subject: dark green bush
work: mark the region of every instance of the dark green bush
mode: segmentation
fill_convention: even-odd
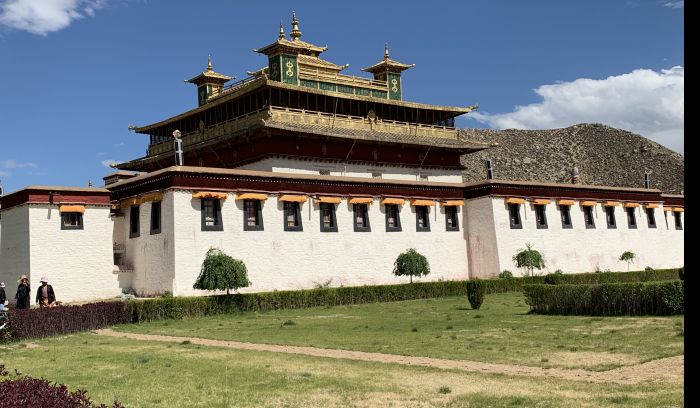
[[[680,280],[684,280],[684,266],[683,266],[678,270],[679,278]]]
[[[546,275],[545,275],[544,279],[544,283],[548,284],[553,285],[561,284],[564,280],[564,275],[561,273],[554,273]]]
[[[479,309],[483,302],[485,291],[485,286],[484,282],[480,279],[474,279],[466,282],[467,290],[467,297],[472,308],[473,309]]]
[[[499,272],[498,278],[505,279],[509,279],[513,278],[513,275],[511,271],[507,270],[503,270],[500,274]]]
[[[660,282],[615,283],[566,285],[524,285],[523,290],[531,312],[543,314],[585,315],[666,315],[684,313],[684,302],[683,297],[684,285],[681,280]]]

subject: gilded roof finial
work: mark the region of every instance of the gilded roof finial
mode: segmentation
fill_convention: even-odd
[[[280,22],[279,31],[278,39],[283,39],[285,38],[285,34],[282,22]]]
[[[388,45],[389,44],[385,43],[384,60],[387,61],[389,60],[389,52]]]
[[[296,41],[300,38],[302,34],[300,30],[299,29],[297,16],[293,10],[292,26],[292,30],[290,36],[292,39],[292,41]]]
[[[207,69],[208,71],[212,71],[213,70],[211,56],[209,53],[208,58],[208,62]]]

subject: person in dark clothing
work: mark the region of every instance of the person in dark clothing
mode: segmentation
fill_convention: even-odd
[[[4,282],[0,282],[0,311],[2,311],[6,306],[7,301],[5,292],[4,287],[5,289],[5,284]]]
[[[42,307],[51,307],[55,306],[56,299],[55,298],[55,294],[52,286],[48,284],[48,280],[46,277],[42,277],[40,281],[42,285],[38,288],[36,296],[36,302]]]
[[[18,281],[19,285],[15,297],[17,301],[17,309],[30,309],[30,288],[29,281],[26,275],[22,275]]]

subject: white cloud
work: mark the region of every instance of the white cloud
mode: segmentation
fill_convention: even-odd
[[[9,177],[13,174],[11,172],[5,171],[0,171],[0,176],[5,177]]]
[[[110,166],[114,164],[119,164],[125,162],[120,160],[106,159],[108,160],[102,160],[101,163],[104,166],[109,168],[113,168]]]
[[[523,106],[516,106],[513,112],[496,114],[475,112],[468,115],[473,119],[489,125],[494,128],[540,129],[565,127],[578,123],[601,123],[638,133],[678,152],[683,153],[684,117],[684,67],[676,66],[659,72],[648,69],[638,69],[629,73],[598,80],[581,78],[570,82],[558,82],[554,84],[540,86],[533,91],[541,97],[543,101]]]
[[[684,0],[680,0],[676,1],[668,1],[664,3],[664,7],[666,7],[676,9],[684,8]]]
[[[0,167],[7,169],[26,168],[36,168],[37,166],[36,164],[32,162],[28,162],[22,163],[12,159],[7,159],[9,160],[0,160]]]
[[[88,16],[93,17],[96,10],[103,8],[108,0],[4,0],[0,5],[0,24],[14,29],[21,30],[44,36],[51,32],[58,31],[67,27],[75,20]]]

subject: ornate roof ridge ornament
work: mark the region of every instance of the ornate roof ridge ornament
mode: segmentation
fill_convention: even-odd
[[[297,41],[301,38],[302,34],[302,33],[299,29],[299,22],[296,15],[295,11],[293,11],[292,22],[292,30],[290,36],[292,40],[293,41]]]
[[[213,71],[212,61],[211,56],[211,54],[208,54],[208,58],[207,71]]]
[[[283,40],[281,39],[285,39],[285,34],[282,21],[281,23],[280,21],[279,30],[279,32],[278,39]]]

